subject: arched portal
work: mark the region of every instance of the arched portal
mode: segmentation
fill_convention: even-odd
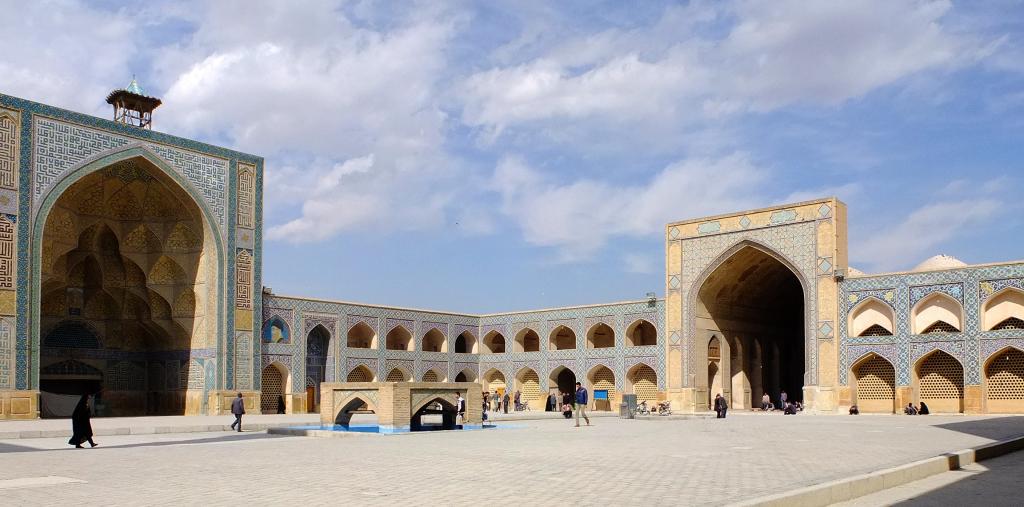
[[[575,373],[571,370],[563,366],[559,366],[552,371],[549,376],[550,384],[556,386],[560,393],[573,393],[575,390],[575,384],[577,380]],[[557,402],[561,403],[561,399]]]
[[[541,408],[542,404],[538,406],[538,402],[542,400],[540,386],[540,378],[536,371],[530,368],[524,368],[517,373],[515,389],[520,393],[520,402],[527,405],[535,409]]]
[[[918,401],[927,403],[930,412],[939,413],[958,413],[963,411],[964,374],[962,365],[954,357],[943,351],[938,350],[931,353],[920,360],[915,368],[915,375],[914,380]]]
[[[854,381],[851,386],[853,403],[857,405],[859,411],[866,413],[892,413],[896,412],[895,401],[895,369],[891,363],[877,354],[870,354],[856,363],[851,370]]]
[[[750,244],[742,247],[715,267],[703,281],[697,295],[696,306],[698,332],[721,333],[733,338],[737,354],[734,360],[717,365],[718,369],[730,368],[729,378],[741,380],[743,392],[733,394],[744,403],[759,404],[765,389],[775,401],[784,390],[790,401],[801,400],[808,361],[805,349],[804,302],[804,283],[795,270],[781,257],[760,246]],[[763,365],[765,355],[764,350],[772,351],[772,359]],[[714,397],[710,381],[706,386],[709,399]],[[729,382],[734,391],[739,385],[735,382]],[[753,350],[755,341],[761,351]],[[709,374],[709,381],[715,377]]]
[[[279,363],[275,362],[266,366],[263,370],[261,380],[261,413],[268,414],[283,413],[285,402],[284,396],[289,390],[289,376],[286,368]]]
[[[615,346],[615,334],[611,327],[603,323],[598,323],[591,327],[587,333],[587,348],[610,348]]]
[[[203,409],[205,375],[189,371],[200,363],[189,360],[191,349],[215,348],[221,304],[219,266],[220,241],[213,216],[193,196],[199,194],[171,169],[143,149],[131,148],[120,155],[99,161],[70,173],[42,200],[33,236],[39,256],[34,258],[32,292],[40,304],[33,311],[33,336],[40,340],[39,368],[49,372],[38,379],[44,405],[49,394],[72,395],[94,390],[96,381],[70,382],[48,366],[74,358],[102,373],[101,391],[95,402],[97,414],[117,416],[198,414]],[[96,341],[88,340],[75,329],[89,329]]]
[[[485,373],[483,377],[486,391],[492,393],[496,393],[500,396],[504,395],[506,388],[506,380],[504,374],[494,368]]]
[[[318,324],[307,336],[306,349],[306,380],[307,402],[307,411],[311,413],[318,411],[320,396],[320,384],[326,380],[327,353],[330,340],[330,332],[324,327]]]

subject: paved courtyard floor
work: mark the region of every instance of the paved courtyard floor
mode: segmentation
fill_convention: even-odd
[[[482,504],[581,505],[618,504],[666,505],[723,504],[871,471],[1024,434],[1024,417],[906,416],[836,416],[737,414],[725,420],[708,419],[627,421],[614,418],[597,418],[592,427],[574,428],[569,421],[548,419],[505,423],[515,427],[462,432],[439,432],[397,435],[357,435],[350,438],[324,439],[230,432],[108,436],[99,439],[100,448],[79,450],[66,446],[66,437],[0,441],[0,498],[9,506],[72,503],[79,505],[199,504],[210,505],[277,504],[302,502],[395,505],[475,505]]]

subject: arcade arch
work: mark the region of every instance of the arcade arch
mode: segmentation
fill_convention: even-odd
[[[944,293],[933,293],[920,301],[911,310],[912,334],[949,333],[960,332],[963,328],[963,309],[959,302]]]
[[[654,325],[644,319],[639,319],[628,326],[626,332],[626,347],[649,346],[657,345],[657,331]]]
[[[964,375],[963,367],[959,361],[944,351],[936,350],[918,360],[914,370],[915,375],[913,380],[918,402],[925,402],[932,413],[958,413],[963,411]]]
[[[485,373],[483,377],[486,390],[491,393],[497,392],[500,395],[504,395],[506,388],[506,380],[503,373],[496,369],[492,369]]]
[[[474,335],[468,331],[464,331],[459,334],[455,341],[454,349],[455,353],[470,353],[474,354],[478,353],[477,346],[477,341]]]
[[[461,371],[457,374],[455,378],[455,382],[476,382],[476,372],[471,369],[467,368]]]
[[[875,298],[867,298],[851,310],[848,324],[849,336],[892,336],[895,329],[895,315],[892,307]]]
[[[211,213],[199,204],[197,191],[160,160],[140,148],[133,148],[71,172],[41,201],[33,247],[41,254],[33,258],[32,293],[40,299],[32,333],[40,343],[50,343],[40,349],[39,378],[43,416],[64,415],[49,411],[47,405],[61,395],[76,395],[101,391],[95,402],[98,416],[177,415],[200,413],[203,405],[202,381],[189,386],[189,378],[206,379],[202,373],[190,371],[200,363],[176,358],[189,358],[191,348],[214,348],[220,310],[220,241]],[[98,375],[75,375],[75,370],[55,367],[72,359]],[[95,339],[91,341],[73,329],[88,329]]]
[[[385,382],[411,382],[412,378],[411,374],[410,374],[400,367],[392,368],[385,378]]]
[[[364,322],[360,321],[355,325],[350,328],[347,334],[347,348],[377,349],[377,338],[376,334],[372,328]]]
[[[375,382],[376,376],[370,369],[363,365],[357,365],[347,374],[346,379],[347,382]]]
[[[587,376],[591,400],[590,405],[595,411],[610,411],[614,406],[617,410],[618,404],[618,394],[616,391],[615,376],[611,369],[603,365],[598,365],[591,369]]]
[[[615,334],[611,327],[603,323],[597,323],[590,328],[587,333],[587,348],[593,349],[598,348],[611,348],[615,346]]]
[[[577,378],[575,372],[568,368],[563,366],[559,366],[552,370],[549,376],[549,385],[557,388],[560,393],[571,393],[575,392],[575,383],[577,382]],[[558,403],[562,403],[560,399]]]
[[[514,352],[538,352],[540,349],[540,338],[536,331],[530,328],[525,328],[517,333],[514,342]]]
[[[446,378],[444,373],[439,371],[436,369],[429,369],[423,374],[422,379],[423,382],[445,382]]]
[[[274,316],[269,319],[264,325],[262,336],[264,343],[290,343],[290,332],[288,326],[281,318]]]
[[[524,368],[516,374],[516,382],[515,389],[520,392],[520,399],[522,404],[527,404],[533,409],[538,409],[543,407],[537,404],[543,401],[540,388],[540,378],[536,371],[531,368]]]
[[[550,333],[549,346],[550,350],[569,350],[577,348],[575,332],[570,328],[563,325],[559,325]]]
[[[413,351],[413,341],[411,333],[402,325],[395,326],[395,328],[388,332],[385,338],[387,350]]]
[[[788,400],[801,400],[809,362],[805,348],[804,280],[782,257],[759,245],[747,242],[735,248],[703,278],[696,294],[697,331],[712,337],[706,346],[695,351],[707,359],[708,375],[699,381],[703,383],[709,407],[715,395],[728,389],[733,408],[760,407],[762,396],[766,391],[773,400],[778,400],[782,391],[787,392]],[[717,343],[719,351],[718,360],[712,360],[713,346]]]
[[[1015,329],[1024,329],[1024,291],[1012,287],[1004,289],[989,297],[983,306],[983,316],[984,330]]]
[[[897,409],[895,405],[895,369],[889,361],[874,353],[870,353],[859,360],[852,366],[851,371],[854,380],[851,384],[851,397],[861,413],[895,413]]]
[[[987,412],[992,413],[1024,413],[1024,352],[1014,347],[1007,347],[987,358],[984,370]]]
[[[490,354],[500,354],[506,352],[506,344],[504,336],[499,331],[491,331],[484,336],[483,341],[484,352]]]
[[[650,402],[656,401],[658,396],[658,381],[656,371],[650,366],[640,362],[628,370],[626,374],[627,387],[631,392],[637,396],[637,403],[645,401]]]
[[[287,368],[280,363],[275,361],[263,368],[261,379],[261,397],[260,406],[262,414],[273,414],[278,413],[278,407],[279,403],[286,402],[285,395],[291,391],[291,378]]]
[[[447,340],[444,334],[436,328],[432,328],[423,336],[422,343],[422,350],[426,352],[447,352]]]

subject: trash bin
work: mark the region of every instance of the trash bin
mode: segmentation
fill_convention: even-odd
[[[637,399],[635,394],[624,394],[622,403],[620,405],[620,417],[630,419],[634,418],[637,405]]]

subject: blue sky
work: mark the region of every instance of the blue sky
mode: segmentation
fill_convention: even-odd
[[[266,157],[264,282],[278,293],[468,312],[489,312],[642,298],[648,291],[663,293],[663,227],[665,222],[834,194],[850,205],[850,264],[866,272],[904,270],[937,253],[951,254],[971,264],[1024,258],[1024,213],[1024,2],[1012,0],[973,2],[867,0],[848,2],[755,1],[715,2],[348,2],[336,1],[100,2],[3,0],[5,12],[19,12],[0,20],[0,42],[8,51],[0,62],[0,92],[107,117],[106,93],[136,75],[147,91],[165,100],[155,116],[156,129],[234,148]]]

